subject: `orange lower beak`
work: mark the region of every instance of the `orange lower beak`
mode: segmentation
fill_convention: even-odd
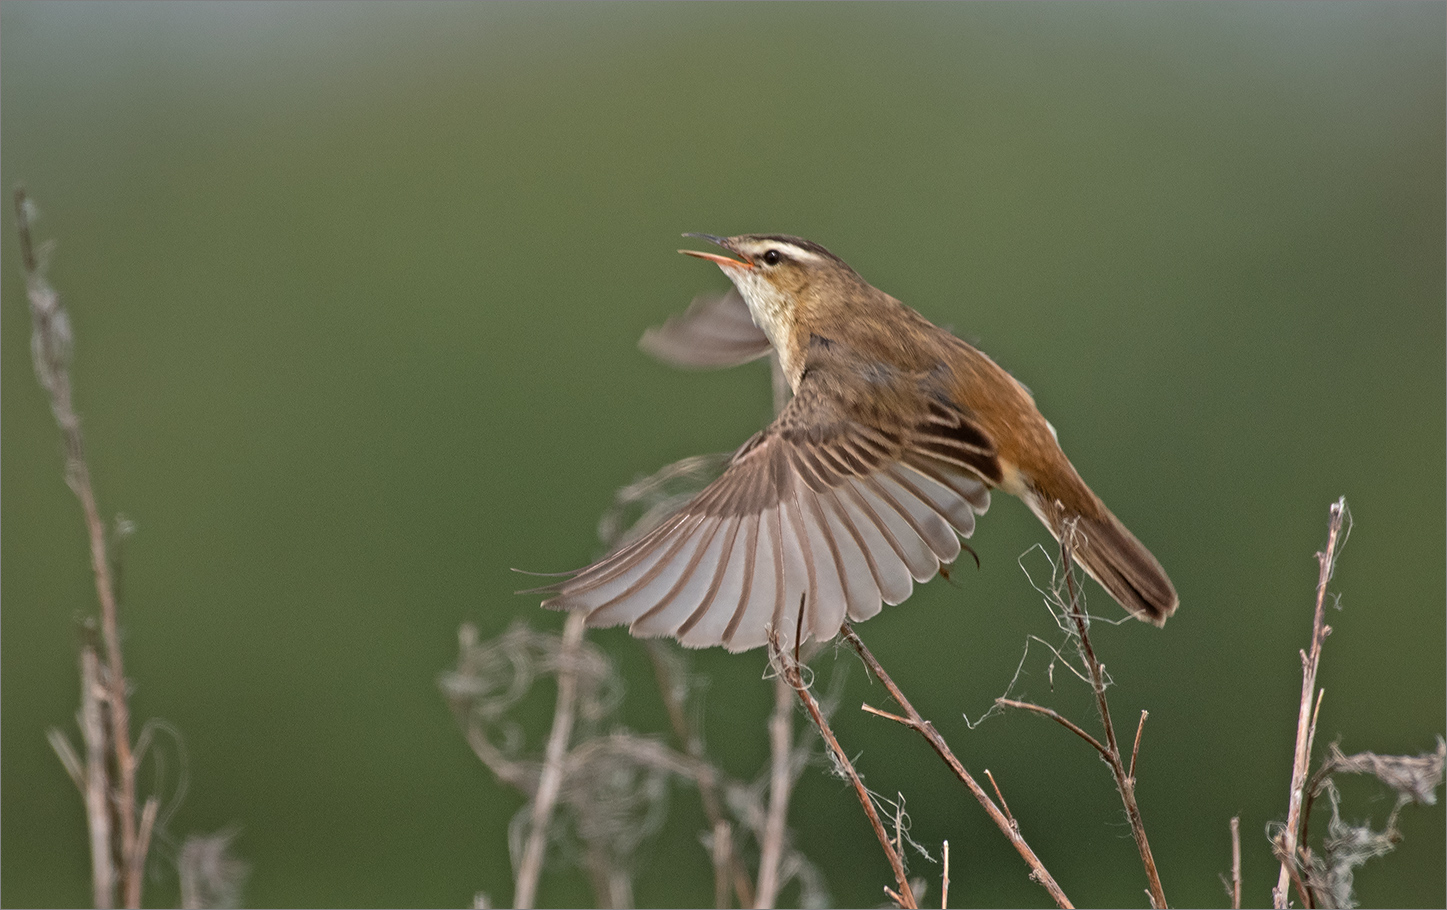
[[[690,256],[711,261],[724,268],[752,268],[752,264],[744,261],[734,259],[718,254],[681,249],[677,252]]]
[[[752,268],[752,262],[736,260],[722,255],[688,250],[678,250],[682,254],[715,262],[722,268]],[[706,240],[727,250],[737,253],[727,238],[709,234],[689,232],[683,235],[687,237],[694,237]]]

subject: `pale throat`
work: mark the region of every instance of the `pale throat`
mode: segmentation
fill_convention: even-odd
[[[782,368],[792,387],[796,387],[803,366],[798,346],[794,341],[795,321],[795,302],[767,281],[749,273],[736,276],[729,274],[748,306],[753,321],[766,335],[780,359]]]

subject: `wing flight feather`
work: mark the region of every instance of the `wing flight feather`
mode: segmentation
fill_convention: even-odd
[[[989,508],[989,487],[1000,476],[993,445],[966,414],[933,398],[921,407],[898,411],[924,415],[912,425],[889,421],[857,404],[859,391],[826,370],[817,377],[805,376],[795,396],[771,426],[740,448],[721,477],[660,526],[592,565],[540,591],[550,595],[543,606],[587,612],[589,626],[629,624],[635,636],[672,636],[691,648],[720,645],[737,652],[766,644],[771,627],[785,647],[791,647],[797,630],[805,639],[828,640],[847,617],[860,621],[908,598],[914,583],[927,581],[961,553],[960,538],[972,535],[976,516]],[[931,391],[916,385],[919,396]]]

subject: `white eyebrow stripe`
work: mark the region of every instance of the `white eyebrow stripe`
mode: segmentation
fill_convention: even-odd
[[[755,258],[770,249],[776,249],[793,259],[801,261],[811,261],[818,262],[823,261],[823,257],[813,251],[782,241],[766,241],[758,246],[757,250],[749,250],[750,257]]]

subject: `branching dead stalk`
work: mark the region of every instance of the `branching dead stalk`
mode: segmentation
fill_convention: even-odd
[[[1054,720],[1089,744],[1109,767],[1122,800],[1147,878],[1147,893],[1154,908],[1166,908],[1167,904],[1135,794],[1135,773],[1147,712],[1141,714],[1128,764],[1122,754],[1110,714],[1106,692],[1109,683],[1102,663],[1098,660],[1089,637],[1090,617],[1082,606],[1073,563],[1072,530],[1068,528],[1061,536],[1061,559],[1059,571],[1065,587],[1064,612],[1073,624],[1075,640],[1086,671],[1084,677],[1092,688],[1105,738],[1104,743],[1072,721],[1053,710],[1040,705],[1002,697],[995,700],[997,705],[1026,710]]]
[[[1133,836],[1136,842],[1147,877],[1152,906],[1161,910],[1168,906],[1146,833],[1135,793],[1136,779],[1123,760],[1110,714],[1106,693],[1107,684],[1103,666],[1097,659],[1088,635],[1089,617],[1081,607],[1078,588],[1073,568],[1073,556],[1068,533],[1062,536],[1062,568],[1069,596],[1069,612],[1078,632],[1080,649],[1088,670],[1106,740],[1107,760],[1125,807]],[[1145,718],[1143,714],[1131,760],[1133,769]]]
[[[850,623],[845,621],[840,633],[855,649],[876,677],[884,684],[890,695],[905,712],[903,717],[864,706],[864,710],[896,721],[920,733],[966,786],[1030,867],[1031,878],[1043,885],[1060,908],[1072,908],[1072,904],[1020,833],[1019,826],[1001,810],[958,760],[933,725],[919,714],[853,629]]]
[[[1316,689],[1316,681],[1324,640],[1331,632],[1331,627],[1323,622],[1327,588],[1333,573],[1348,514],[1345,498],[1341,497],[1330,508],[1327,547],[1316,554],[1319,568],[1310,649],[1299,652],[1303,667],[1303,675],[1292,771],[1287,822],[1275,839],[1274,846],[1281,864],[1277,885],[1272,891],[1274,907],[1282,910],[1289,905],[1288,882],[1295,882],[1304,906],[1311,907],[1314,903],[1302,880],[1302,869],[1304,840],[1306,788],[1310,757],[1316,731],[1316,721],[1324,691]]]
[[[31,341],[34,370],[47,395],[65,446],[65,481],[81,503],[88,534],[91,563],[100,610],[100,630],[106,660],[96,667],[96,680],[82,680],[82,687],[99,684],[106,721],[104,749],[114,766],[109,774],[92,768],[87,774],[88,825],[112,825],[111,812],[97,813],[91,805],[91,787],[104,780],[115,826],[103,834],[91,829],[92,849],[120,849],[114,863],[93,857],[94,895],[98,907],[114,906],[116,883],[126,907],[139,907],[149,828],[136,819],[136,762],[129,731],[129,711],[119,631],[118,607],[104,526],[88,469],[79,417],[74,408],[69,371],[72,337],[69,316],[45,274],[48,248],[34,246],[31,232],[35,211],[23,187],[16,189],[14,197],[19,239],[33,325]],[[94,756],[94,743],[87,741],[87,762]]]
[[[770,633],[770,652],[784,679],[797,694],[826,743],[835,762],[851,783],[893,870],[898,890],[885,889],[900,907],[918,908],[904,868],[903,861],[881,820],[870,794],[834,735],[803,677],[797,658],[780,647],[777,636]]]

